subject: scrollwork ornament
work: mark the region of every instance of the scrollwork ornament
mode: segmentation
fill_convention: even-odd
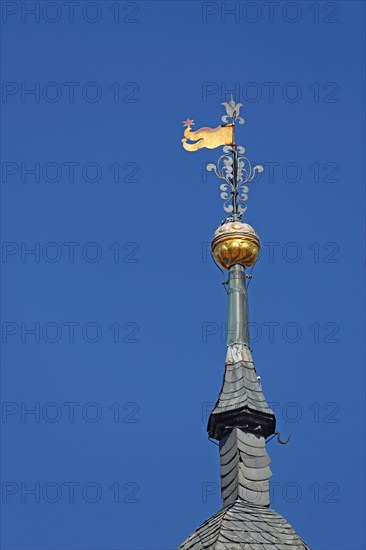
[[[234,219],[241,218],[247,208],[247,204],[249,188],[247,184],[251,182],[257,174],[263,172],[263,167],[259,165],[252,166],[251,162],[245,155],[245,147],[238,145],[235,142],[231,145],[224,145],[223,152],[216,164],[210,162],[206,167],[207,171],[213,171],[217,177],[221,180],[220,189],[220,196],[224,203],[223,205],[224,211],[233,215]],[[236,123],[244,124],[244,120],[239,116],[242,103],[235,103],[232,95],[230,101],[222,103],[226,110],[226,115],[222,116],[222,121],[226,124],[231,124],[235,126]]]
[[[247,204],[249,188],[247,184],[253,180],[257,173],[263,172],[263,168],[260,164],[253,167],[249,159],[244,154],[246,149],[240,145],[235,148],[226,145],[223,149],[224,154],[219,159],[217,164],[210,163],[205,167],[209,171],[213,171],[219,179],[223,181],[220,186],[220,196],[224,203],[223,208],[225,212],[237,214],[240,218],[247,209]],[[234,178],[234,161],[235,159],[236,173]],[[236,208],[236,212],[234,212],[234,204]]]

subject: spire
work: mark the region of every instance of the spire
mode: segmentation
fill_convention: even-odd
[[[270,509],[269,480],[272,474],[269,467],[270,461],[266,449],[266,438],[276,433],[276,418],[266,401],[254,363],[250,346],[246,268],[254,265],[259,255],[260,241],[254,229],[242,220],[247,207],[249,184],[263,168],[259,165],[253,167],[245,154],[245,148],[235,143],[235,125],[245,123],[239,115],[242,104],[238,103],[232,97],[228,103],[223,103],[227,113],[222,118],[224,124],[216,128],[202,128],[192,133],[193,120],[186,119],[183,146],[190,153],[204,147],[212,149],[223,145],[223,153],[216,164],[207,164],[207,169],[214,172],[221,181],[220,188],[224,211],[229,215],[215,232],[211,247],[213,257],[220,267],[229,271],[228,291],[227,344],[225,368],[221,390],[209,419],[207,429],[209,436],[219,442],[221,488],[223,507],[221,511],[205,522],[180,546],[178,550],[270,550],[310,550],[283,517]]]

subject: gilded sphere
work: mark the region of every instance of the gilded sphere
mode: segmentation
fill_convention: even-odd
[[[211,246],[212,252],[218,264],[224,268],[228,269],[235,264],[239,264],[245,267],[252,266],[256,261],[258,257],[260,246],[260,241],[258,236],[252,227],[248,224],[237,221],[232,222],[227,222],[219,227],[215,232]]]

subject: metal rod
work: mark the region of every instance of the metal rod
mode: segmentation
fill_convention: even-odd
[[[229,346],[233,344],[245,344],[249,346],[248,308],[247,299],[245,275],[245,271],[243,266],[236,264],[229,269],[228,300],[227,340],[227,345]]]
[[[233,175],[232,179],[233,187],[232,194],[233,216],[234,220],[238,220],[238,216],[237,193],[238,195],[237,188],[237,154],[235,138],[235,119],[236,117],[234,112],[232,119],[233,127],[233,142],[232,146],[233,162]]]

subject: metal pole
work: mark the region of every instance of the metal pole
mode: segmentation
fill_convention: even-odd
[[[228,310],[227,333],[227,346],[240,343],[249,346],[249,335],[248,318],[247,297],[245,271],[243,266],[236,264],[230,268],[229,273],[228,296]]]
[[[232,147],[233,161],[233,175],[232,179],[233,187],[232,195],[233,213],[233,217],[235,221],[238,219],[237,198],[237,154],[235,138],[235,112],[232,118],[233,128],[233,143]]]

